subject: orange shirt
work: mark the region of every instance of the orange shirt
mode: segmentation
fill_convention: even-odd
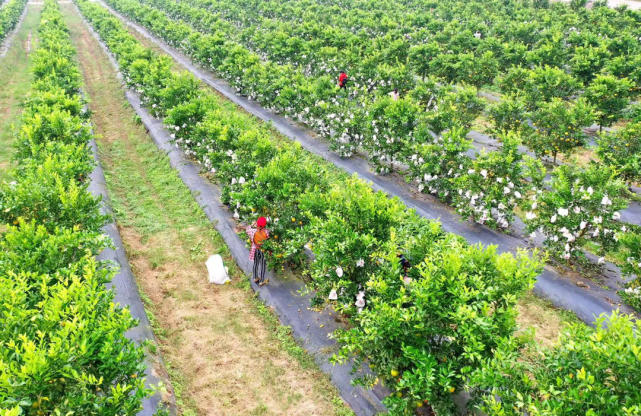
[[[268,233],[263,229],[258,229],[254,235],[253,241],[256,245],[260,247],[268,237]]]

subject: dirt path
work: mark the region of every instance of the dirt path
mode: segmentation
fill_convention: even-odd
[[[11,159],[14,152],[13,145],[19,126],[18,125],[22,109],[21,105],[29,88],[32,78],[30,68],[29,49],[28,40],[33,43],[37,30],[41,6],[27,6],[27,13],[6,54],[0,61],[0,180],[6,178],[6,172],[10,165]]]
[[[285,328],[281,327],[275,317],[258,302],[230,258],[220,236],[213,231],[187,189],[133,117],[133,111],[124,100],[121,86],[107,58],[71,6],[64,6],[83,75],[99,140],[100,154],[119,227],[165,359],[168,365],[179,407],[184,415],[324,415],[348,413],[327,379],[293,341]],[[211,253],[223,253],[235,283],[220,287],[207,284],[204,262]]]

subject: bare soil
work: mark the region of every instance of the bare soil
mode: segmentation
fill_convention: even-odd
[[[516,320],[521,332],[533,328],[535,332],[535,340],[543,347],[551,347],[558,344],[558,339],[560,334],[564,328],[573,323],[581,322],[570,312],[558,310],[546,301],[539,298],[532,294],[528,294],[520,299],[517,305],[518,316]]]

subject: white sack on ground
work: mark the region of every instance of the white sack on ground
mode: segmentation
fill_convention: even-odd
[[[224,268],[222,257],[217,254],[215,255],[211,255],[206,262],[207,269],[209,274],[209,282],[217,284],[223,284],[230,280],[227,273],[225,266]]]

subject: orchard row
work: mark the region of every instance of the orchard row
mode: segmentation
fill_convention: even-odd
[[[32,56],[34,80],[24,105],[20,130],[17,136],[16,166],[10,173],[13,181],[0,183],[0,220],[5,224],[0,235],[0,373],[0,416],[71,414],[81,415],[136,414],[148,392],[144,385],[144,350],[125,337],[125,333],[137,324],[127,310],[114,306],[114,293],[104,285],[116,274],[113,266],[96,261],[95,256],[112,243],[100,231],[107,218],[100,213],[100,201],[88,192],[88,177],[94,167],[94,160],[88,144],[92,137],[89,120],[80,93],[81,77],[74,61],[74,51],[56,1],[45,0],[38,32],[39,43]]]
[[[7,36],[15,26],[19,20],[26,6],[27,0],[10,0],[0,7],[0,42],[4,41]]]

